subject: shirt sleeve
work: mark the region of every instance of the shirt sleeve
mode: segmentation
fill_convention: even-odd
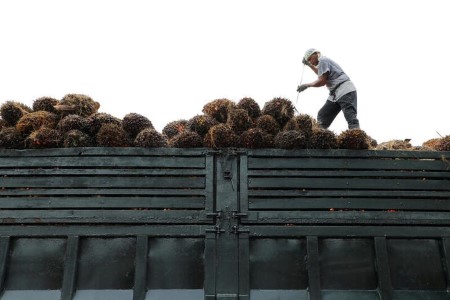
[[[330,72],[330,65],[328,61],[326,60],[320,60],[318,66],[318,76],[321,76],[327,72]]]

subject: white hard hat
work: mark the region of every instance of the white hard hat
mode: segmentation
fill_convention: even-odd
[[[311,48],[307,50],[304,55],[304,59],[307,61],[311,56],[312,55],[317,52],[319,52],[318,50],[314,48]]]

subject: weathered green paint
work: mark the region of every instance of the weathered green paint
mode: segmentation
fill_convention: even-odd
[[[450,295],[445,287],[450,286],[449,256],[450,248],[450,152],[402,151],[304,150],[241,150],[113,148],[72,148],[32,150],[0,150],[0,285],[7,288],[9,270],[18,258],[33,260],[33,249],[41,251],[47,240],[52,246],[47,250],[55,252],[54,262],[64,261],[60,287],[62,300],[71,300],[80,288],[129,288],[134,300],[144,299],[153,288],[159,290],[152,295],[173,290],[172,295],[181,295],[186,287],[204,299],[307,299],[388,299],[417,298],[444,299]],[[26,289],[32,277],[25,276],[9,282]],[[406,280],[397,269],[407,269],[406,258],[415,261]],[[96,260],[110,262],[95,272],[89,272]],[[288,275],[277,264],[296,261]],[[348,274],[338,264],[344,264],[355,273]],[[423,256],[429,255],[430,266],[423,264]],[[426,276],[433,277],[433,283],[426,283]],[[260,268],[270,270],[259,276]],[[164,269],[173,280],[165,278]],[[193,268],[199,275],[191,276]],[[199,263],[204,268],[198,273]]]

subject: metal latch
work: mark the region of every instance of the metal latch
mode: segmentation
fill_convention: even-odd
[[[232,178],[232,172],[230,171],[224,171],[223,174],[223,178],[227,180],[231,180]]]

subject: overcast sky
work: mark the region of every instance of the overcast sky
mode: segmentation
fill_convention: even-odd
[[[300,112],[316,117],[328,94],[327,88],[311,88],[301,93],[296,104],[297,89],[302,73],[302,55],[307,48],[316,48],[340,65],[356,85],[358,94],[358,115],[362,129],[379,142],[409,138],[415,146],[429,139],[450,134],[449,109],[450,105],[449,86],[450,55],[448,1],[442,0],[323,0],[319,1],[285,0],[229,0],[225,1],[203,0],[123,0],[79,0],[75,1],[53,0],[0,0],[0,103],[13,100],[29,105],[39,97],[48,96],[60,99],[67,93],[87,94],[102,105],[100,110],[120,118],[132,111],[147,116],[159,132],[168,122],[190,118],[201,113],[203,106],[214,99],[225,98],[238,102],[242,97],[253,97],[261,107],[276,96],[290,99]],[[341,112],[330,128],[338,134],[348,127]],[[317,77],[309,68],[305,68],[303,83],[314,81]]]

